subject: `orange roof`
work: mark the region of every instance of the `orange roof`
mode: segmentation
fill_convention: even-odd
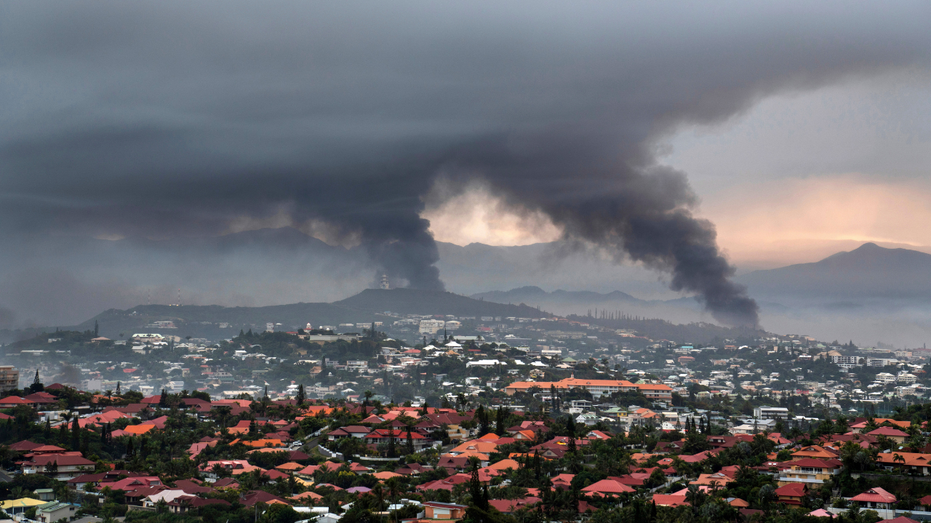
[[[627,380],[587,380],[571,378],[567,378],[556,382],[515,382],[507,386],[508,389],[528,389],[536,387],[543,389],[548,389],[552,387],[565,389],[569,388],[591,386],[616,387],[625,387],[632,388],[636,386]]]
[[[631,455],[631,459],[638,463],[645,462],[657,454],[641,453],[638,452]]]
[[[518,453],[514,452],[516,453],[510,453],[507,458],[530,458],[534,456],[532,453]],[[540,458],[547,461],[552,459],[542,455],[539,455],[539,459]]]
[[[372,475],[378,479],[382,480],[386,480],[395,477],[402,477],[402,475],[393,472],[389,472],[385,471],[386,472],[377,472]]]
[[[290,497],[289,499],[300,501],[312,500],[314,501],[324,498],[321,495],[311,491],[307,491]]]
[[[669,386],[661,384],[634,384],[640,390],[673,390]]]
[[[235,468],[230,471],[232,475],[238,475],[244,473],[251,472],[255,470],[258,470],[262,472],[266,471],[260,467],[254,466],[250,464],[246,464],[239,468]]]
[[[904,429],[908,429],[912,423],[910,421],[906,421],[896,420],[888,418],[874,418],[873,421],[877,426],[879,426],[887,423]],[[851,426],[852,429],[862,429],[866,427],[868,423],[868,420],[857,423]]]
[[[333,408],[326,406],[308,406],[304,408],[304,412],[312,415],[322,414],[327,415],[333,412]]]
[[[520,464],[516,461],[512,459],[504,459],[490,465],[486,468],[503,471],[509,468],[516,470],[520,469]]]
[[[735,480],[727,475],[720,473],[708,474],[700,474],[699,478],[688,483],[692,485],[710,485],[715,484],[723,486]]]
[[[647,419],[654,418],[660,415],[655,412],[646,408],[640,408],[634,412],[642,418]]]
[[[892,452],[888,453],[879,453],[876,458],[878,462],[886,464],[900,464],[908,466],[916,466],[927,467],[931,461],[931,454],[902,452]]]
[[[475,440],[470,440],[463,443],[447,452],[451,454],[455,453],[459,454],[471,451],[485,453],[490,453],[495,451],[498,447],[497,443],[491,441]]]
[[[246,446],[255,448],[276,447],[280,447],[284,445],[280,439],[259,439],[251,441],[237,441]]]
[[[141,424],[139,425],[130,425],[125,427],[124,431],[131,434],[138,435],[144,434],[156,428],[154,424]]]
[[[455,456],[460,458],[464,457],[466,458],[471,457],[475,457],[482,461],[487,461],[490,459],[488,454],[475,451],[467,451]]]

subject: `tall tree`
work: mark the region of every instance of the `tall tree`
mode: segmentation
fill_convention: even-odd
[[[303,406],[303,405],[305,401],[305,392],[303,384],[300,384],[298,388],[296,399],[297,405],[299,407]]]
[[[476,420],[479,425],[480,434],[484,435],[490,433],[490,425],[486,410],[485,411],[484,406],[480,405],[475,412],[475,416]]]
[[[498,436],[502,436],[505,434],[506,428],[507,417],[509,413],[508,410],[503,407],[499,407],[496,412],[495,432]]]
[[[35,375],[34,380],[29,390],[33,393],[44,391],[44,387],[40,380],[39,371],[37,368]]]
[[[413,437],[412,435],[414,427],[411,423],[406,424],[407,435],[406,439],[407,445],[407,455],[414,454],[415,450],[414,451]]]
[[[482,489],[482,485],[480,481],[478,472],[479,462],[477,458],[471,457],[468,459],[471,463],[471,475],[469,488],[473,505],[482,510],[487,510],[487,503],[485,503]]]
[[[80,431],[79,416],[75,415],[73,419],[72,425],[71,440],[71,450],[76,451],[80,449]]]
[[[390,427],[388,430],[389,437],[388,438],[388,444],[387,453],[389,458],[397,457],[396,443],[395,441],[396,435],[396,431]]]

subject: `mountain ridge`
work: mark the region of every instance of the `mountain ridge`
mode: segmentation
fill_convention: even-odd
[[[751,296],[763,298],[775,297],[804,298],[820,298],[822,302],[853,299],[927,299],[931,293],[931,254],[900,248],[885,248],[868,241],[855,250],[839,252],[818,261],[753,272],[738,277],[737,281],[748,286]]]
[[[552,315],[525,305],[508,305],[482,301],[448,292],[400,288],[396,289],[368,289],[347,298],[331,303],[307,302],[251,307],[247,306],[197,305],[140,305],[124,309],[108,309],[81,323],[65,330],[91,330],[98,324],[102,335],[115,338],[118,334],[127,335],[137,332],[153,331],[168,334],[214,337],[234,336],[240,329],[263,328],[268,323],[279,323],[287,330],[303,327],[307,322],[315,326],[344,323],[368,323],[374,321],[390,321],[391,317],[384,313],[468,316],[506,316],[540,318]],[[158,321],[177,321],[177,330],[146,327]],[[217,327],[221,322],[229,325],[224,328]]]

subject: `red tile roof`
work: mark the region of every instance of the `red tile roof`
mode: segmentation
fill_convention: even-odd
[[[631,493],[636,491],[632,488],[616,480],[608,479],[604,479],[582,489],[582,491],[590,494],[613,495],[624,493]]]
[[[873,436],[880,436],[880,435],[888,437],[908,437],[907,433],[897,429],[888,426],[884,426],[874,430],[866,434]]]
[[[896,496],[879,487],[874,487],[850,499],[853,501],[862,502],[885,503],[894,503],[897,501]]]

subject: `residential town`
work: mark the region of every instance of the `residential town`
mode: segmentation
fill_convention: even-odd
[[[763,336],[698,343],[653,338],[592,318],[402,318],[387,324],[250,329],[216,343],[153,332],[133,335],[122,343],[87,332],[59,331],[5,346],[5,358],[18,364],[0,367],[7,389],[0,401],[3,512],[20,522],[127,520],[293,521],[637,521],[799,521],[814,517],[871,522],[898,518],[931,519],[931,484],[914,479],[931,475],[925,352],[824,343],[802,336]],[[58,370],[48,363],[50,353],[63,360]]]

